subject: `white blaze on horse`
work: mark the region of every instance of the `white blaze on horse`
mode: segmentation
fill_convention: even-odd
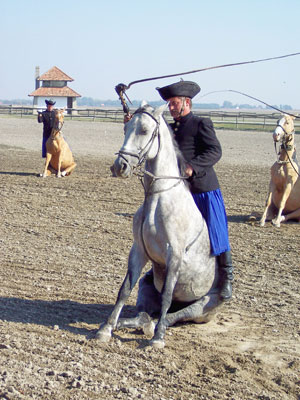
[[[272,220],[273,225],[280,227],[281,222],[293,219],[300,220],[300,184],[299,167],[296,156],[296,151],[294,143],[294,122],[295,116],[285,114],[278,122],[275,130],[273,134],[274,143],[281,142],[281,148],[279,154],[278,161],[274,163],[271,169],[271,180],[269,186],[269,191],[264,212],[260,221],[260,225],[264,226],[266,220]]]
[[[163,348],[166,328],[180,321],[207,322],[214,314],[221,303],[218,285],[218,270],[215,256],[211,256],[209,235],[205,221],[198,209],[182,174],[185,167],[174,142],[173,136],[162,115],[165,106],[155,109],[143,102],[130,121],[125,124],[125,139],[114,165],[116,175],[125,178],[131,176],[134,170],[143,174],[143,183],[145,191],[145,200],[134,216],[133,227],[134,240],[129,256],[127,273],[118,294],[117,301],[111,314],[96,333],[96,338],[103,342],[109,341],[114,329],[128,328],[143,329],[145,334],[153,336],[151,343],[154,347]],[[152,261],[152,270],[144,275],[140,281],[137,302],[137,316],[133,318],[119,318],[122,309],[138,279],[147,261]],[[158,317],[156,327],[152,318]],[[145,171],[141,166],[145,160]]]
[[[46,159],[44,171],[41,175],[42,177],[46,177],[56,172],[56,176],[59,177],[70,175],[76,166],[72,153],[67,143],[64,139],[62,135],[61,130],[63,125],[64,117],[64,113],[65,109],[56,110],[55,111],[55,119],[54,126],[52,130],[51,134],[46,143]]]

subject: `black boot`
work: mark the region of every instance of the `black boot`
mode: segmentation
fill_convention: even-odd
[[[231,256],[231,252],[227,250],[227,252],[222,253],[218,256],[219,276],[220,297],[224,300],[230,300],[232,296],[232,289],[233,273],[233,269]]]

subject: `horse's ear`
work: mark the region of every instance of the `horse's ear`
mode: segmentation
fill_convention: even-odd
[[[140,108],[145,107],[147,104],[148,103],[144,100],[143,99],[140,105]]]
[[[163,112],[165,112],[167,108],[167,104],[163,104],[163,105],[155,109],[154,115],[157,116],[159,116],[163,114]]]
[[[296,118],[298,114],[292,114],[294,115],[290,114],[284,114],[285,117],[290,118],[293,120],[296,119]]]

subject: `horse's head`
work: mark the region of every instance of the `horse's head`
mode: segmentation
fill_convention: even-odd
[[[61,109],[57,109],[55,110],[55,114],[54,129],[59,130],[61,130],[64,122],[64,116],[65,108]]]
[[[114,163],[114,168],[116,175],[125,178],[131,176],[134,168],[141,165],[146,160],[154,158],[157,154],[159,149],[159,126],[162,114],[166,107],[164,106],[154,109],[145,102],[143,101],[138,109],[134,113],[131,119],[125,124],[124,129],[125,136],[123,144]]]
[[[294,132],[294,122],[295,116],[287,115],[289,114],[285,114],[278,120],[277,125],[273,134],[273,139],[275,142],[284,141],[288,141],[288,142],[292,139]]]

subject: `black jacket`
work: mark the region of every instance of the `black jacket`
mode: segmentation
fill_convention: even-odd
[[[219,183],[213,166],[219,161],[222,155],[222,151],[220,143],[216,136],[212,121],[208,118],[203,118],[196,116],[191,112],[187,116],[181,117],[179,122],[175,122],[170,125],[175,135],[175,139],[187,163],[190,164],[194,171],[192,177],[189,178],[192,193],[201,193],[219,189]]]
[[[51,134],[52,129],[54,124],[55,118],[55,111],[48,111],[46,110],[38,114],[38,122],[41,123],[43,122],[43,137],[47,139]]]

